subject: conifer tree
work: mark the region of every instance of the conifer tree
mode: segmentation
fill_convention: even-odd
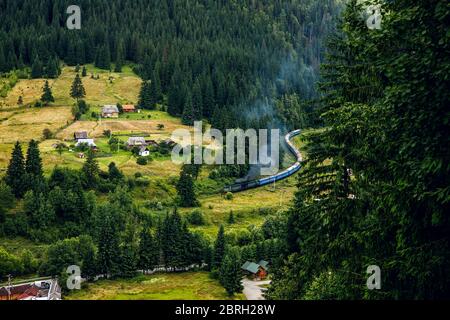
[[[45,103],[46,104],[50,103],[55,101],[53,96],[52,93],[51,89],[49,85],[48,80],[46,80],[43,89],[43,94],[41,97],[41,101]]]
[[[226,245],[224,230],[224,229],[223,225],[221,225],[218,232],[217,237],[214,244],[213,254],[212,261],[212,268],[210,269],[219,269],[222,263],[223,259],[225,255]]]
[[[145,109],[151,109],[153,108],[153,104],[151,92],[151,85],[149,81],[144,81],[141,86],[141,88],[139,96],[139,100],[138,104],[140,108]]]
[[[144,271],[148,270],[152,270],[158,265],[159,255],[159,247],[156,240],[153,237],[149,228],[144,227],[141,233],[140,239],[139,250],[139,260],[138,267]]]
[[[24,158],[21,146],[19,142],[16,142],[13,150],[11,159],[8,166],[6,174],[5,181],[11,188],[13,193],[17,198],[21,197],[25,194],[27,185],[25,175],[26,174],[25,167]]]
[[[78,100],[84,98],[86,94],[82,81],[78,73],[77,73],[71,87],[71,91],[70,93],[71,97]]]
[[[196,116],[193,103],[191,94],[189,93],[186,98],[185,104],[182,116],[182,122],[183,124],[191,126],[194,125],[195,118]]]
[[[118,273],[120,252],[119,241],[120,237],[118,229],[114,220],[111,215],[110,208],[109,206],[104,206],[99,209],[101,213],[101,218],[100,222],[98,243],[97,244],[98,248],[97,261],[98,271],[103,274],[114,275]]]
[[[242,292],[243,288],[242,284],[241,261],[240,254],[238,248],[230,248],[224,258],[220,268],[220,276],[219,280],[226,290],[228,295],[232,296],[236,293]]]
[[[27,155],[25,164],[25,168],[30,185],[35,189],[36,185],[37,184],[41,183],[44,177],[43,175],[42,160],[40,154],[38,143],[34,140],[30,140],[27,151]]]
[[[42,78],[43,74],[43,66],[41,61],[39,58],[39,56],[36,56],[32,65],[31,73],[31,77],[34,79],[38,78]]]
[[[95,155],[93,151],[89,150],[86,161],[85,162],[82,169],[84,181],[85,185],[90,188],[94,188],[96,186],[98,178],[99,170],[99,168],[97,160],[95,159]]]
[[[180,205],[183,207],[193,207],[198,205],[198,202],[196,198],[194,187],[194,183],[192,177],[184,167],[180,174],[179,180],[177,184],[177,191],[180,201]]]
[[[86,77],[87,75],[87,70],[86,66],[83,66],[82,71],[82,77]]]

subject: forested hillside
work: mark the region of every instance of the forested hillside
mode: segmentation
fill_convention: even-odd
[[[382,3],[382,26],[380,30],[369,30],[361,14],[365,9],[355,1],[350,1],[342,18],[339,33],[330,41],[328,58],[323,67],[322,98],[320,104],[324,128],[305,136],[308,161],[298,181],[298,191],[285,229],[287,252],[276,273],[268,296],[279,299],[449,299],[450,285],[448,274],[450,270],[449,169],[449,77],[450,72],[448,26],[450,14],[448,1],[391,1]],[[368,290],[366,286],[366,267],[377,264],[381,270],[381,290]]]
[[[148,1],[110,0],[81,1],[77,3],[82,9],[82,30],[67,30],[66,25],[66,9],[72,3],[68,1],[39,1],[27,0],[11,1],[1,0],[0,7],[2,23],[0,29],[0,73],[30,65],[32,76],[38,78],[42,76],[55,77],[57,73],[57,60],[62,60],[69,65],[93,63],[99,68],[120,70],[125,61],[135,62],[138,74],[145,80],[153,80],[143,87],[140,104],[144,107],[153,108],[155,104],[166,99],[169,113],[173,115],[183,115],[183,120],[188,123],[204,117],[214,120],[216,127],[222,128],[236,126],[239,121],[231,111],[232,107],[241,105],[258,107],[265,98],[270,100],[265,106],[272,104],[272,100],[283,95],[298,94],[302,100],[315,95],[314,83],[318,76],[318,68],[324,53],[322,41],[333,28],[338,9],[334,0],[315,1],[285,0],[270,1],[161,0]],[[294,101],[293,105],[300,108],[297,98],[285,97],[284,101]]]

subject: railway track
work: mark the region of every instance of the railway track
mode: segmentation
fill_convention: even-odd
[[[301,169],[302,156],[299,150],[298,151],[291,141],[291,139],[300,134],[302,130],[294,130],[286,135],[284,139],[287,146],[289,150],[296,158],[296,162],[291,166],[285,170],[280,172],[275,175],[260,179],[238,183],[224,187],[224,192],[231,192],[235,193],[250,189],[255,188],[261,187],[284,179],[291,176],[297,172]]]

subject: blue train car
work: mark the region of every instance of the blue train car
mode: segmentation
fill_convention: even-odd
[[[300,134],[302,130],[296,130],[289,133],[285,136],[285,141],[288,148],[291,153],[296,157],[297,161],[296,163],[287,169],[275,175],[257,180],[246,182],[234,184],[226,187],[224,189],[225,192],[237,192],[246,190],[270,184],[279,181],[288,177],[298,172],[301,168],[302,157],[300,152],[294,146],[291,141],[292,138]]]

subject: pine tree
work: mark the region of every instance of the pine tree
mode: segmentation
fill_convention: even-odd
[[[202,91],[200,81],[200,79],[197,79],[194,84],[192,91],[192,98],[193,118],[195,120],[201,120],[203,115],[203,102]]]
[[[82,77],[86,77],[87,75],[87,68],[84,66],[83,65],[82,72]]]
[[[226,245],[224,230],[224,229],[223,225],[221,225],[218,232],[217,237],[214,244],[213,254],[212,261],[212,270],[216,270],[219,269],[221,265],[225,255]]]
[[[45,69],[46,69],[46,72],[45,72],[48,78],[57,78],[59,74],[58,62],[57,58],[52,58],[50,59],[49,59]]]
[[[138,104],[140,108],[145,109],[152,109],[153,105],[151,93],[151,86],[150,82],[146,81],[144,81],[141,86],[141,88],[139,96],[139,100]]]
[[[12,191],[17,198],[21,197],[25,194],[27,185],[25,177],[26,172],[25,167],[24,158],[21,146],[19,142],[16,142],[13,150],[11,159],[6,172],[5,182],[11,187]]]
[[[185,125],[193,126],[196,119],[195,118],[196,116],[193,104],[192,97],[190,93],[189,92],[186,98],[185,104],[182,116],[182,123]]]
[[[28,181],[29,186],[34,190],[38,190],[41,186],[44,180],[43,170],[42,165],[42,160],[40,156],[40,153],[38,144],[35,140],[31,140],[28,145],[27,154],[25,165],[26,176]]]
[[[90,150],[89,150],[86,161],[85,162],[82,169],[84,181],[87,187],[92,188],[96,186],[98,178],[99,170],[98,162],[95,158],[95,153]]]
[[[98,271],[103,274],[114,275],[118,273],[119,265],[119,257],[120,253],[119,240],[120,236],[119,231],[113,218],[111,213],[110,206],[104,206],[99,209],[101,213],[101,215],[98,241],[97,244],[98,248],[97,261]]]
[[[124,46],[123,41],[119,41],[118,46],[117,44],[116,60],[114,72],[122,72],[122,68],[124,64],[125,54],[125,50]]]
[[[31,77],[34,79],[38,78],[42,78],[43,74],[43,66],[41,61],[39,58],[39,56],[36,56],[33,62],[31,72]]]
[[[232,248],[228,250],[228,251],[222,262],[220,269],[220,281],[226,290],[228,295],[232,296],[236,293],[242,292],[243,288],[242,284],[241,261],[239,250],[236,248]]]
[[[140,239],[139,250],[139,259],[138,268],[144,270],[144,272],[147,270],[152,270],[158,265],[159,255],[159,247],[156,240],[153,237],[149,228],[144,227],[141,233]]]
[[[76,74],[75,78],[72,85],[70,94],[72,98],[77,99],[77,100],[85,97],[86,93],[80,77],[79,74]]]
[[[152,104],[151,109],[155,109],[156,108],[156,104],[161,102],[162,93],[161,92],[161,87],[159,75],[155,70],[150,85],[150,96],[151,102]]]
[[[43,89],[43,94],[40,100],[46,104],[50,103],[55,101],[53,96],[52,93],[51,89],[47,80],[46,79]]]
[[[194,183],[192,178],[190,174],[183,168],[180,174],[179,180],[177,184],[177,189],[178,195],[180,199],[180,205],[183,207],[193,207],[198,205],[198,202],[196,198],[194,187]]]

